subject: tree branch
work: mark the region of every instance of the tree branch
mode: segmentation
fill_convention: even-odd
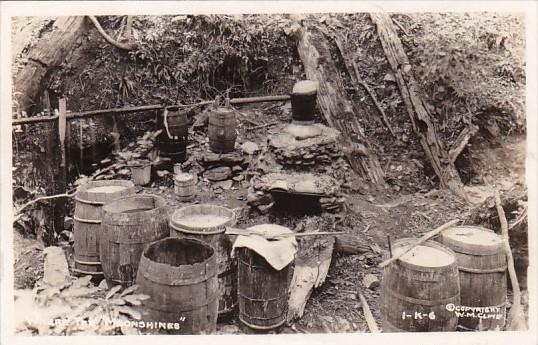
[[[103,37],[107,42],[120,49],[129,51],[134,49],[136,48],[136,44],[130,42],[126,44],[122,43],[116,41],[107,34],[101,26],[99,22],[95,16],[88,16],[88,17],[92,22],[98,31]]]

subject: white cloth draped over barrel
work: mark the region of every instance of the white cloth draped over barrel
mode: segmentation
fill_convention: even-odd
[[[280,271],[294,260],[297,249],[297,242],[294,236],[279,237],[277,240],[268,240],[268,238],[284,234],[294,234],[291,230],[282,226],[271,224],[262,224],[248,228],[249,235],[239,235],[234,242],[231,255],[234,256],[236,248],[245,247],[255,252],[264,258],[275,270]],[[259,233],[259,235],[251,233]]]

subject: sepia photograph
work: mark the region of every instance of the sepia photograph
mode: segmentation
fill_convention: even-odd
[[[87,342],[91,339],[187,342],[218,334],[211,341],[239,342],[260,339],[272,343],[326,341],[335,343],[423,341],[495,344],[517,338],[524,344],[536,344],[536,213],[536,116],[536,2],[524,1],[495,6],[442,6],[431,1],[424,6],[375,1],[361,6],[343,2],[178,2],[81,2],[63,9],[68,3],[2,3],[2,230],[2,343],[50,341]]]

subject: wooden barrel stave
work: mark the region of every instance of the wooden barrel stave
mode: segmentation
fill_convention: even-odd
[[[285,322],[288,304],[288,293],[291,268],[291,264],[287,266],[280,271],[275,270],[267,263],[265,259],[254,252],[246,248],[237,248],[238,264],[238,285],[239,317],[244,324],[254,329],[265,330],[277,328]]]
[[[385,268],[381,285],[383,297],[381,310],[383,330],[387,332],[423,332],[456,331],[457,317],[453,311],[447,310],[446,304],[460,305],[460,289],[457,266],[454,259],[452,264],[438,267],[425,267],[398,260]],[[437,249],[454,256],[450,250],[432,241],[428,241],[423,245]],[[395,242],[393,248],[410,244],[413,240],[403,239]]]
[[[132,182],[124,180],[109,180],[107,181],[92,181],[82,186],[80,186],[75,197],[76,204],[74,215],[74,258],[75,264],[74,273],[81,275],[92,275],[97,279],[102,278],[103,274],[99,253],[99,245],[101,229],[101,222],[103,214],[102,208],[104,204],[113,200],[136,193]],[[108,193],[102,192],[92,192],[91,189],[102,187],[112,187],[119,186],[125,187],[124,189]]]
[[[110,285],[116,285],[131,286],[135,280],[139,262],[143,251],[151,242],[167,237],[169,232],[167,221],[167,213],[165,200],[161,197],[152,195],[137,195],[120,199],[108,204],[104,208],[103,222],[102,226],[103,234],[100,244],[100,256],[105,277]]]
[[[143,319],[148,321],[171,322],[177,322],[181,323],[181,329],[167,333],[182,334],[207,334],[215,332],[216,328],[218,301],[215,252],[210,246],[198,240],[189,239],[167,238],[153,243],[145,250],[140,262],[137,280],[140,292],[151,296],[148,300],[143,301]],[[185,249],[188,244],[192,247],[191,251]],[[189,258],[183,254],[191,255],[195,258]]]

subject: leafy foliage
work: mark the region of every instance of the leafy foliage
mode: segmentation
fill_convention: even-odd
[[[489,12],[485,13],[433,13],[396,16],[399,21],[410,27],[411,35],[401,35],[415,69],[415,74],[432,104],[436,106],[433,110],[438,116],[440,130],[448,133],[466,123],[486,121],[494,118],[506,132],[512,130],[523,130],[525,125],[525,107],[524,103],[525,85],[525,54],[524,21],[520,15]]]
[[[121,291],[121,286],[116,286],[107,291],[100,287],[95,287],[91,282],[91,276],[85,276],[74,280],[65,288],[40,284],[32,290],[15,290],[15,325],[17,334],[36,335],[103,335],[126,334],[138,334],[137,329],[126,326],[125,321],[141,320],[141,313],[133,306],[139,306],[143,300],[148,299],[149,295],[135,294],[137,286],[133,286]]]
[[[227,15],[202,16],[138,16],[133,18],[133,38],[137,44],[137,49],[126,53],[109,45],[93,32],[89,37],[89,42],[79,54],[79,61],[65,66],[51,77],[49,86],[58,95],[63,94],[70,97],[70,109],[92,109],[118,106],[157,103],[170,104],[178,102],[188,103],[201,99],[209,99],[226,94],[233,97],[256,93],[289,92],[294,81],[282,77],[297,71],[300,64],[293,41],[287,38],[285,30],[290,21],[280,16],[252,15],[233,16]],[[103,26],[110,33],[121,29],[118,17],[100,17]]]

